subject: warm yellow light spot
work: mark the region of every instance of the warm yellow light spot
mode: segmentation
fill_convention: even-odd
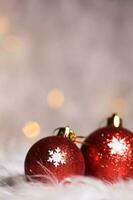
[[[18,49],[21,45],[21,43],[19,39],[17,39],[19,38],[13,35],[11,35],[7,37],[6,38],[3,43],[3,46],[4,50],[12,52],[13,50],[13,52],[17,50],[18,50]]]
[[[4,34],[8,32],[9,32],[10,26],[8,18],[4,17],[0,17],[0,34]]]
[[[111,108],[111,112],[115,112],[114,111],[120,114],[120,116],[123,116],[127,114],[128,110],[128,105],[125,99],[121,97],[115,97],[117,98],[113,98],[112,101],[111,106],[112,104]]]
[[[48,94],[47,98],[47,102],[49,106],[50,107],[54,109],[57,109],[63,106],[64,100],[64,95],[62,91],[58,89],[55,89],[51,90]]]
[[[29,138],[33,138],[37,137],[40,133],[40,127],[38,123],[34,121],[30,121],[32,122],[29,122],[24,126],[22,130],[25,136]]]

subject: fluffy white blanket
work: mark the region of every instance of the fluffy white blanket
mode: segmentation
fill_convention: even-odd
[[[1,160],[0,169],[0,200],[56,200],[54,199],[63,200],[117,200],[133,200],[133,179],[126,182],[122,181],[118,182],[114,184],[106,184],[98,180],[86,177],[76,177],[72,178],[72,183],[64,185],[63,183],[56,185],[52,186],[48,185],[44,185],[40,183],[32,183],[25,181],[23,173],[23,160],[24,156],[20,153],[16,153],[10,152],[8,156],[4,156]]]

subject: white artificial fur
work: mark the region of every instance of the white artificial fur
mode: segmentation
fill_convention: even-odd
[[[44,185],[40,183],[31,183],[25,182],[22,178],[18,177],[13,182],[14,177],[12,177],[10,181],[8,179],[9,184],[6,185],[6,181],[3,181],[3,186],[1,182],[0,193],[0,199],[3,200],[23,200],[21,199],[30,200],[46,200],[44,199],[53,200],[57,199],[60,200],[65,200],[69,199],[76,200],[132,200],[133,198],[133,179],[128,182],[122,182],[122,181],[115,184],[106,184],[100,181],[91,178],[81,177],[76,177],[72,179],[72,183],[70,184],[65,185],[61,183],[57,185],[53,186],[48,185]]]
[[[0,162],[0,200],[56,200],[94,200],[133,200],[133,180],[125,181],[120,181],[116,183],[112,184],[108,184],[96,179],[88,177],[71,177],[71,183],[64,184],[64,182],[54,185],[45,185],[41,183],[37,183],[27,182],[25,179],[23,171],[24,154],[14,152],[9,153],[3,157]]]

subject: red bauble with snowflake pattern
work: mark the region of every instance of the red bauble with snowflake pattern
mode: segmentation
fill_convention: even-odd
[[[86,168],[86,175],[92,176],[109,182],[113,182],[118,180],[121,179],[125,179],[132,178],[133,176],[133,133],[130,131],[122,127],[121,120],[117,114],[115,114],[110,118],[108,120],[108,124],[106,127],[98,129],[90,135],[88,137],[83,144],[81,149],[84,156]]]
[[[28,180],[38,180],[42,182],[58,183],[68,177],[70,177],[76,175],[84,175],[85,168],[83,155],[82,154],[80,150],[74,143],[70,138],[66,137],[66,128],[62,129],[61,127],[60,132],[57,136],[52,136],[44,138],[40,140],[31,147],[27,154],[25,161],[25,174]],[[61,131],[64,130],[63,132]]]

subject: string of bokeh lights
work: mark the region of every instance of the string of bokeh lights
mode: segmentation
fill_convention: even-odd
[[[63,106],[64,102],[64,95],[63,91],[60,90],[56,88],[53,89],[48,92],[47,99],[47,103],[50,109],[54,109],[55,110],[59,109]],[[30,121],[26,123],[23,128],[22,131],[25,136],[31,139],[34,138],[38,137],[38,136],[40,133],[40,126],[38,122],[34,121]]]
[[[0,16],[0,60],[7,60],[8,57],[10,62],[10,59],[15,58],[19,51],[22,45],[22,42],[19,37],[13,34],[14,32],[14,30],[9,19],[8,18],[4,16]],[[65,99],[64,95],[64,91],[63,91],[58,88],[54,88],[48,92],[47,97],[47,104],[50,109],[57,110],[62,108],[64,104]],[[126,100],[122,97],[110,97],[106,96],[106,100],[104,101],[109,101],[110,107],[110,112],[112,112],[116,111],[122,116],[124,116],[128,111],[128,105]],[[40,126],[38,122],[34,121],[30,120],[32,121],[26,122],[26,123],[22,129],[23,134],[28,138],[30,139],[38,137],[38,136],[40,133]]]

